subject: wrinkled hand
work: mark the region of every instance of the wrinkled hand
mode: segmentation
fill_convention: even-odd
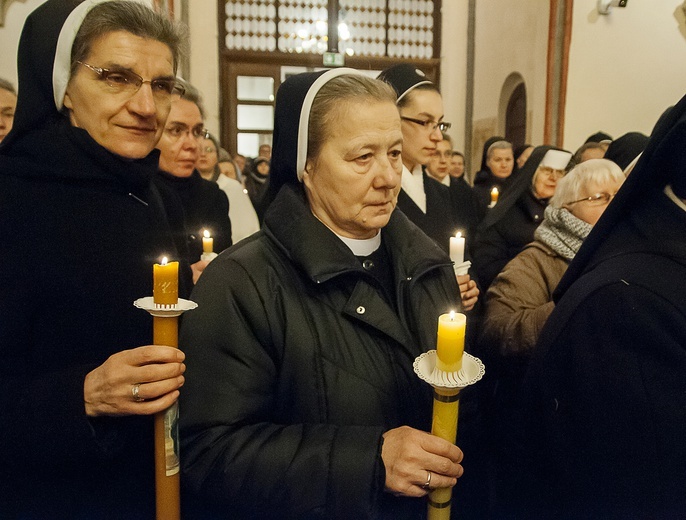
[[[443,439],[422,431],[404,426],[386,432],[383,436],[384,440],[381,455],[386,471],[386,491],[394,494],[415,497],[425,496],[430,490],[422,487],[427,481],[428,471],[432,472],[430,489],[453,487],[464,471],[460,463],[464,455],[459,448]]]
[[[150,415],[166,409],[178,399],[179,389],[184,383],[185,364],[182,363],[185,357],[183,352],[173,347],[165,346],[147,345],[113,354],[101,365],[86,375],[84,383],[84,402],[87,416],[95,416]],[[138,383],[138,395],[143,401],[135,401],[132,389]]]
[[[193,284],[196,284],[201,275],[207,266],[211,262],[201,260],[191,265]]]
[[[471,280],[470,276],[468,275],[458,275],[456,276],[460,291],[462,304],[465,311],[471,311],[477,303],[480,292],[475,281]]]

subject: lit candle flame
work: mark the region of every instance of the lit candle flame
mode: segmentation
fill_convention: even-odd
[[[449,314],[449,319],[452,321],[456,320],[455,319],[455,314],[456,314],[454,310],[451,310]]]
[[[210,234],[208,230],[206,228],[203,232],[204,239],[205,238],[210,238]]]
[[[458,231],[456,234],[456,238],[461,238],[462,235],[461,232]]]
[[[165,255],[165,257],[163,257],[160,263],[160,265],[167,265],[168,263],[168,259]]]

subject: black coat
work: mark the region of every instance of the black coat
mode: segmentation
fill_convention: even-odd
[[[686,443],[686,286],[686,248],[682,230],[686,229],[686,213],[660,192],[654,198],[618,226],[584,274],[565,293],[546,324],[520,399],[522,424],[518,465],[531,472],[524,480],[512,480],[534,494],[518,491],[513,495],[525,497],[520,509],[531,511],[535,504],[551,517],[590,518],[682,518],[686,507]]]
[[[525,245],[533,241],[535,231],[543,220],[546,203],[535,198],[531,191],[527,191],[513,204],[500,220],[477,233],[475,244],[474,267],[479,281],[485,290],[509,261],[522,251]]]
[[[413,360],[422,352],[435,348],[438,315],[462,305],[449,258],[400,212],[394,212],[382,235],[393,264],[396,293],[392,306],[381,296],[379,287],[344,243],[313,216],[300,187],[284,186],[267,213],[263,229],[222,254],[206,270],[192,294],[200,307],[186,316],[182,328],[182,343],[187,346],[187,382],[181,395],[181,422],[183,479],[206,503],[218,501],[217,516],[225,518],[413,518],[425,514],[426,500],[394,497],[383,491],[385,474],[380,455],[383,432],[405,424],[428,431],[431,417],[431,389],[413,374]]]
[[[144,311],[134,308],[133,300],[152,294],[152,265],[164,255],[178,259],[172,228],[182,227],[183,212],[170,192],[153,184],[158,158],[156,151],[144,160],[132,161],[119,158],[96,144],[85,131],[70,126],[64,119],[18,137],[0,158],[0,255],[3,265],[0,275],[0,418],[0,518],[13,518],[13,514],[28,514],[24,518],[150,518],[154,513],[152,417],[87,418],[84,407],[84,379],[87,374],[116,352],[152,342],[152,318]],[[190,269],[186,266],[187,280],[190,284]]]
[[[477,226],[483,218],[485,214],[484,210],[479,204],[478,199],[472,187],[462,178],[458,178],[450,177],[450,191],[454,216],[458,229],[464,230],[462,234],[466,234],[467,244],[470,251],[473,249],[472,243],[475,239]]]
[[[176,240],[186,240],[188,252],[187,261],[191,264],[198,261],[203,252],[202,239],[205,228],[210,232],[214,242],[214,252],[219,253],[232,245],[231,225],[228,213],[229,203],[226,195],[215,182],[208,181],[202,178],[196,169],[190,177],[176,177],[164,171],[159,172],[160,182],[177,194],[183,208],[186,232]]]
[[[439,245],[445,252],[449,251],[449,239],[461,228],[456,219],[453,210],[453,201],[448,187],[431,178],[424,171],[423,175],[424,189],[426,196],[426,213],[422,211],[404,190],[399,191],[397,206],[408,218],[414,224]]]

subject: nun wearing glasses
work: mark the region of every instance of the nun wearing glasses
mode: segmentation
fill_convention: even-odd
[[[276,195],[266,214],[262,230],[229,249],[210,264],[194,289],[193,298],[200,306],[183,320],[181,336],[188,358],[187,382],[183,389],[181,425],[183,477],[192,497],[205,509],[195,517],[240,519],[244,518],[399,519],[422,517],[426,510],[425,494],[434,487],[453,487],[462,473],[462,452],[457,446],[430,435],[431,389],[412,372],[415,357],[435,346],[438,314],[461,307],[459,290],[448,255],[395,208],[401,184],[403,135],[394,92],[388,85],[347,68],[289,77],[277,91],[271,189]]]
[[[28,16],[19,44],[18,67],[20,88],[14,126],[0,149],[0,257],[4,263],[0,275],[0,418],[0,518],[148,519],[154,517],[153,415],[176,402],[183,382],[184,354],[174,347],[148,344],[152,337],[151,318],[133,305],[135,299],[152,294],[152,265],[164,255],[176,260],[183,243],[175,244],[173,226],[182,224],[183,213],[169,193],[154,184],[159,155],[153,150],[162,133],[176,87],[175,75],[183,39],[176,26],[140,3],[49,0]],[[190,267],[183,271],[190,285]]]
[[[398,196],[398,208],[416,225],[442,248],[447,251],[449,247],[450,238],[460,231],[464,234],[465,230],[458,223],[462,220],[459,215],[461,209],[453,207],[453,198],[448,187],[434,181],[424,170],[425,165],[429,163],[443,137],[443,133],[449,129],[451,124],[443,120],[444,114],[442,97],[438,89],[425,75],[422,71],[409,64],[399,64],[383,71],[378,77],[393,88],[397,95],[397,105],[400,115],[403,138],[401,189]],[[475,307],[480,291],[469,275],[461,275],[458,279],[464,310],[469,311]]]

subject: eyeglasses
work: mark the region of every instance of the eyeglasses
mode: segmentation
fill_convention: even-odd
[[[454,156],[452,156],[452,152],[448,151],[443,152],[437,151],[433,152],[433,157],[441,159],[450,159]]]
[[[539,171],[549,177],[556,179],[560,179],[565,176],[565,171],[560,169],[554,169],[550,167],[541,166],[540,168],[539,166]]]
[[[197,140],[207,139],[209,135],[209,131],[200,124],[190,129],[187,125],[180,123],[175,123],[170,126],[165,128],[164,133],[173,141],[177,141],[185,135],[187,135]],[[204,152],[210,147],[203,149]]]
[[[588,202],[588,206],[600,206],[608,204],[616,195],[616,192],[612,194],[605,192],[597,193],[592,196],[573,201],[566,204],[567,206],[578,203],[583,202]]]
[[[442,132],[446,131],[451,128],[451,123],[445,122],[437,122],[430,120],[422,120],[401,116],[401,120],[403,120],[417,124],[422,126],[427,129],[430,133],[434,132],[438,128]]]
[[[202,149],[200,151],[207,154],[216,153],[216,152],[215,148],[211,147],[207,146],[209,147],[200,148]]]
[[[138,92],[144,83],[149,83],[154,97],[159,101],[165,102],[169,102],[173,94],[179,95],[183,95],[185,91],[184,87],[177,83],[176,79],[172,77],[159,78],[150,80],[145,80],[137,74],[129,70],[123,69],[110,69],[98,67],[79,61],[76,62],[91,70],[97,74],[99,79],[103,81],[117,93],[125,93],[132,96]]]

